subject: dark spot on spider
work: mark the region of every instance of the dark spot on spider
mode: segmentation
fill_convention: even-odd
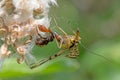
[[[57,57],[59,55],[56,54],[53,56]]]

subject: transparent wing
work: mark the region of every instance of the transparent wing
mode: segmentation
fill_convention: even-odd
[[[80,53],[78,47],[78,45],[74,45],[76,46],[73,46],[70,50],[69,54],[66,55],[66,57],[70,58],[74,58],[78,57]]]
[[[36,64],[37,60],[36,59],[32,54],[28,53],[26,53],[25,56],[25,63],[30,67],[32,66],[30,65]]]

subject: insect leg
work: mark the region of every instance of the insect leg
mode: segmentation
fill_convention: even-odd
[[[62,47],[63,39],[60,40],[60,43],[58,42],[56,38],[55,39],[55,40],[59,49],[60,48]]]
[[[61,48],[62,47],[63,39],[62,37],[55,32],[53,32],[54,37],[57,44],[58,48]]]
[[[58,48],[60,48],[59,45],[58,41],[57,41],[55,37],[55,40],[57,44]]]
[[[60,43],[59,48],[61,48],[63,43],[63,39],[61,39]]]

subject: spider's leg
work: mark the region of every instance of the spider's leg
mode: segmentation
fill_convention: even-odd
[[[53,32],[54,37],[57,44],[58,48],[61,48],[63,43],[63,38],[55,32]]]
[[[35,64],[31,65],[30,68],[32,69],[37,67],[47,62],[56,58],[62,54],[67,50],[65,49],[58,52],[58,53],[54,55],[40,61]]]
[[[59,27],[54,17],[54,21],[56,26],[63,34],[67,36],[67,34],[63,29]]]

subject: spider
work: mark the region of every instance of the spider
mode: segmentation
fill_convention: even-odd
[[[55,20],[54,18],[54,22],[55,21],[57,27],[63,34],[64,35],[60,35],[55,32],[54,32],[50,30],[44,30],[47,31],[51,32],[52,35],[53,33],[54,38],[53,36],[53,40],[55,38],[58,48],[63,49],[61,50],[57,53],[52,56],[49,57],[37,62],[38,63],[31,64],[30,67],[32,69],[37,67],[51,60],[56,58],[57,57],[61,55],[67,51],[69,51],[69,52],[66,56],[66,57],[71,58],[75,58],[79,56],[79,51],[78,46],[80,42],[81,37],[80,39],[80,33],[79,29],[73,34],[75,35],[68,35],[63,29],[58,26]],[[50,41],[49,39],[48,42]]]

